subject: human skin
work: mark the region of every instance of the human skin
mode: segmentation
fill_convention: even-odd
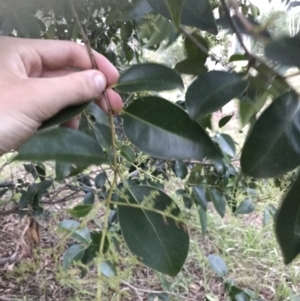
[[[93,51],[98,70],[92,70],[92,64],[85,46],[69,41],[24,39],[7,37],[0,37],[0,155],[11,150],[16,150],[37,131],[43,122],[53,116],[64,108],[74,105],[78,105],[93,99],[104,111],[108,112],[107,103],[104,96],[105,90],[114,113],[119,113],[122,108],[122,101],[119,95],[109,87],[117,82],[119,74],[115,67],[103,56]],[[76,117],[64,124],[65,127],[78,128],[80,118]]]

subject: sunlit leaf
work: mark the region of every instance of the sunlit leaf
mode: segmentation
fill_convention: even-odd
[[[67,212],[73,216],[76,217],[80,218],[86,216],[93,208],[93,206],[89,205],[78,205],[71,209],[67,209]]]

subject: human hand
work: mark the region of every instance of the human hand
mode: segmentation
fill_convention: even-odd
[[[16,38],[0,37],[0,96],[0,155],[12,149],[16,149],[33,135],[44,121],[48,119],[66,107],[81,104],[93,98],[97,98],[96,102],[104,111],[108,111],[107,104],[102,92],[106,91],[111,107],[116,114],[122,110],[122,101],[119,95],[112,90],[105,88],[117,82],[118,78],[118,72],[108,60],[98,53],[94,52],[95,59],[99,70],[90,70],[92,66],[86,47],[69,41],[46,40],[33,40]],[[69,127],[78,128],[80,118],[75,118],[64,124]]]

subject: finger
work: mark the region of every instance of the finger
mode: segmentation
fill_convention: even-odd
[[[121,98],[119,94],[114,91],[110,89],[107,89],[105,94],[107,95],[107,97],[109,101],[114,114],[116,114],[120,113],[123,107],[123,103]],[[104,95],[96,101],[96,104],[98,104],[102,110],[108,113],[109,110],[108,107],[105,95]]]
[[[71,74],[75,72],[77,72],[73,70],[75,69],[65,68],[64,69],[56,70],[43,70],[42,75],[41,73],[40,77],[45,78],[49,78],[65,76]]]
[[[39,122],[51,117],[64,108],[69,106],[81,104],[94,98],[98,98],[102,94],[105,89],[107,84],[106,79],[101,72],[94,70],[77,72],[65,76],[54,78],[42,78],[26,80],[22,89],[22,91],[34,91],[30,96],[30,101],[32,106],[35,110],[35,115]]]
[[[68,67],[77,68],[83,70],[93,69],[91,60],[87,50],[87,47],[70,41],[46,40],[22,39],[18,39],[18,43],[24,48],[24,44],[33,47],[30,49],[35,51],[26,52],[24,54],[30,56],[25,58],[31,60],[33,64],[36,64],[36,52],[39,56],[42,64],[45,69],[53,70]],[[95,51],[93,51],[98,70],[102,72],[107,79],[108,85],[112,85],[117,82],[119,75],[117,69],[110,63],[108,59]]]

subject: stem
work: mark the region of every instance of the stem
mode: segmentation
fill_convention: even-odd
[[[104,91],[104,96],[107,106],[108,110],[109,120],[111,128],[112,147],[113,153],[113,163],[112,168],[114,172],[114,176],[113,179],[106,202],[106,209],[103,229],[100,246],[100,254],[103,255],[104,251],[105,239],[107,234],[108,226],[109,209],[110,207],[112,195],[117,183],[118,175],[118,167],[117,152],[115,132],[114,118],[113,114],[113,110],[109,101],[106,91]],[[72,0],[68,0],[74,19],[78,26],[80,30],[83,41],[87,49],[92,65],[94,69],[98,70],[98,68],[93,51],[90,45],[90,42],[86,34],[83,29],[82,25],[79,19],[76,9]],[[101,284],[99,280],[97,291],[97,300],[101,300]],[[101,274],[98,267],[98,275],[100,278]]]

